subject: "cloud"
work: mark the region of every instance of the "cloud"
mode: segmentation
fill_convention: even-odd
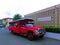
[[[51,1],[47,0],[0,0],[0,16],[1,14],[0,18],[7,17],[13,17],[14,15],[14,14],[18,13],[22,15],[23,16],[26,14],[39,10],[52,6],[60,3],[60,0],[49,0]]]

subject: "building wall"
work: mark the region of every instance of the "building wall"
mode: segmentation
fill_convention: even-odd
[[[2,25],[2,20],[0,18],[0,25]]]
[[[13,21],[13,19],[12,19],[6,18],[8,19],[3,19],[2,22],[4,26],[5,24],[7,28],[9,26],[9,22]]]
[[[25,17],[30,17],[34,19],[36,24],[39,25],[52,26],[60,26],[60,5],[56,5],[42,10],[41,10],[28,14],[23,17],[27,18]]]
[[[14,20],[12,19],[8,19],[6,20],[7,22],[6,28],[7,27],[9,26],[9,22],[12,22]]]

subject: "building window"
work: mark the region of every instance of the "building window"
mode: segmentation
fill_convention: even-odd
[[[37,21],[51,21],[51,16],[46,16],[48,17],[37,18]]]

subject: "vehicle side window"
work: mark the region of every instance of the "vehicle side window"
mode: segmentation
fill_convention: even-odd
[[[20,24],[20,26],[24,27],[25,25],[24,24]]]
[[[20,26],[23,27],[26,25],[22,23],[21,24],[20,22]]]
[[[9,26],[13,26],[13,24],[9,24]]]
[[[34,27],[33,26],[33,24],[26,24],[26,26]]]

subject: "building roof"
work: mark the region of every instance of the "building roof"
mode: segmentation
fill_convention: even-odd
[[[26,16],[34,15],[35,14],[39,13],[50,10],[58,8],[60,8],[60,4],[56,5],[55,5],[44,9],[33,12],[25,15]]]
[[[3,18],[2,20],[10,19],[14,19],[12,18]]]

